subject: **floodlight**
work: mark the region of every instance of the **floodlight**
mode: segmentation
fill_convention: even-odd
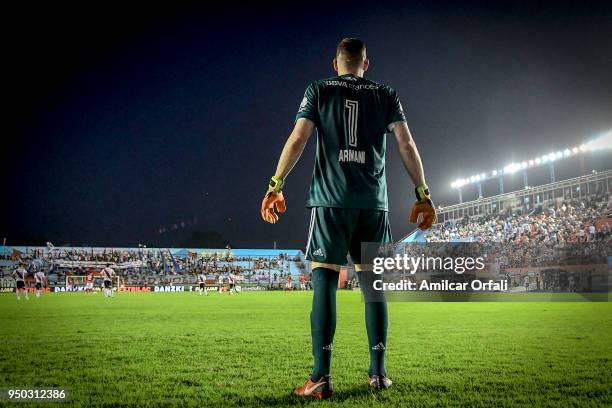
[[[612,149],[612,130],[611,132],[606,133],[594,140],[587,143],[586,146],[586,150],[591,151],[605,149]]]
[[[516,163],[512,162],[501,169],[493,170],[489,173],[482,173],[470,176],[469,178],[457,179],[451,183],[451,188],[459,188],[470,183],[478,183],[493,177],[502,177],[506,174],[512,174],[522,170],[525,170],[531,167],[547,163],[552,166],[555,161],[572,156],[576,154],[604,149],[612,149],[612,130],[602,134],[598,137],[590,142],[562,150],[554,151],[536,158]]]

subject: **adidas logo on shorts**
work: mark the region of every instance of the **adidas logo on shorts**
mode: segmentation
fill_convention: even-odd
[[[324,256],[324,254],[321,248],[319,248],[313,252],[313,255],[316,256]]]

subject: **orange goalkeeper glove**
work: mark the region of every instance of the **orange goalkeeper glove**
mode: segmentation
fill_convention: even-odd
[[[283,180],[275,176],[271,178],[268,190],[262,202],[261,209],[261,216],[264,221],[274,224],[278,221],[279,217],[277,213],[284,213],[286,210],[285,200],[282,192],[282,188],[284,184]]]
[[[424,230],[428,229],[437,221],[436,212],[433,203],[431,200],[429,190],[425,184],[415,188],[417,200],[413,206],[410,216],[410,222],[417,223],[419,218],[419,215],[422,214],[421,222],[417,226],[419,229]]]

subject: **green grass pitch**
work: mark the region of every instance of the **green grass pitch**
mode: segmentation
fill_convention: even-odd
[[[368,359],[363,306],[358,292],[338,291],[338,320],[332,369],[335,393],[331,401],[303,401],[291,395],[292,388],[304,382],[311,367],[309,315],[312,292],[264,292],[199,296],[195,293],[120,293],[112,299],[81,293],[44,294],[43,298],[17,302],[13,294],[0,294],[1,368],[0,387],[69,387],[72,391],[72,406],[256,406],[263,407],[309,405],[348,407],[391,406],[395,407],[454,406],[612,406],[612,302],[536,302],[458,303],[390,302],[390,322],[387,361],[394,387],[384,392],[372,393],[365,382]]]

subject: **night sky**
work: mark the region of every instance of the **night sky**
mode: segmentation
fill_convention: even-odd
[[[341,4],[301,2],[291,8],[274,6],[175,8],[98,6],[29,8],[6,11],[4,64],[5,129],[0,153],[4,208],[0,228],[0,239],[6,235],[8,245],[27,244],[43,238],[53,242],[103,246],[176,245],[194,230],[216,230],[237,247],[305,247],[309,215],[305,203],[314,160],[315,136],[311,138],[301,160],[287,180],[285,194],[289,210],[274,227],[261,221],[258,208],[308,82],[334,75],[331,63],[338,40],[351,35],[366,40],[371,65],[366,77],[393,86],[399,94],[424,163],[427,180],[436,204],[451,204],[458,201],[450,181],[579,144],[612,127],[612,7],[572,6],[556,1],[554,7],[508,4],[491,9],[475,3],[399,4],[345,2]],[[387,168],[392,226],[396,239],[413,229],[407,220],[414,189],[399,159],[394,139],[388,138]],[[587,157],[587,169],[609,167],[610,153],[594,153]],[[558,177],[577,176],[577,165],[570,160],[559,165]],[[530,172],[533,181],[545,181],[546,167]],[[486,194],[495,194],[496,182],[485,185]],[[520,185],[520,173],[506,183]]]

